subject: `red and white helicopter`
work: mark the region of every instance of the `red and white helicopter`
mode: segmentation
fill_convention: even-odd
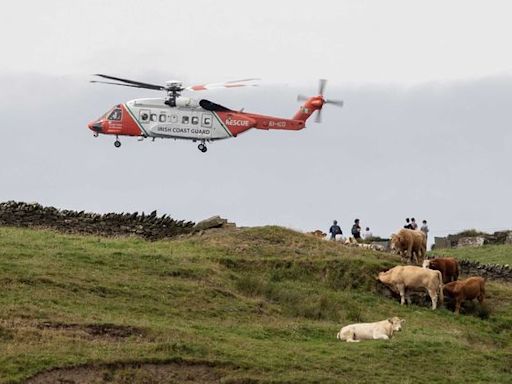
[[[136,81],[96,73],[96,76],[117,82],[91,80],[92,83],[100,83],[164,91],[168,94],[165,98],[152,98],[136,99],[115,106],[97,120],[91,122],[87,125],[94,133],[95,138],[100,134],[116,135],[115,147],[121,147],[119,136],[135,136],[143,138],[167,138],[191,140],[195,142],[199,141],[198,149],[204,153],[208,150],[204,143],[234,137],[253,128],[266,130],[273,129],[297,131],[303,129],[307,120],[317,110],[316,123],[321,121],[321,111],[324,104],[331,104],[341,107],[344,101],[324,99],[323,94],[326,84],[325,78],[320,80],[319,85],[318,96],[308,97],[299,95],[298,100],[305,102],[291,119],[262,115],[240,111],[236,111],[204,99],[194,99],[180,95],[184,91],[200,91],[217,88],[229,88],[254,85],[250,82],[258,79],[247,79],[214,84],[199,85],[184,87],[180,81],[169,81],[164,85],[158,85]]]

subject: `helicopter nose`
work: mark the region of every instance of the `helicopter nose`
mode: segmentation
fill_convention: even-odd
[[[96,121],[98,122],[92,122],[88,124],[89,129],[90,129],[95,132],[101,133],[103,130],[103,124],[104,123]]]

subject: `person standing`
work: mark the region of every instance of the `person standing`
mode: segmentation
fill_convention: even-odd
[[[372,232],[371,232],[369,227],[367,227],[366,226],[365,231],[363,235],[363,238],[364,240],[368,240],[372,238],[373,236]]]
[[[416,230],[418,227],[417,223],[415,222],[415,218],[411,218],[410,229]]]
[[[404,228],[409,229],[411,229],[411,225],[410,220],[409,218],[404,219],[406,220],[406,225],[405,223]]]
[[[354,221],[354,224],[351,231],[353,237],[358,241],[361,239],[361,228],[359,224],[359,219],[356,218]]]
[[[331,233],[330,240],[336,240],[336,235],[341,235],[343,234],[341,229],[339,225],[337,224],[337,220],[335,220],[334,219],[333,224],[330,228],[329,231],[330,235]]]
[[[425,235],[425,236],[428,240],[428,235],[429,229],[427,223],[426,219],[425,221],[424,219],[422,222],[422,225],[420,229]]]

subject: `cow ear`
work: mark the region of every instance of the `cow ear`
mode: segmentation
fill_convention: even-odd
[[[388,318],[387,321],[392,324],[393,324],[392,318]]]

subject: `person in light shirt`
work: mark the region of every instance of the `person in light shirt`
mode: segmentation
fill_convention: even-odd
[[[365,231],[363,234],[363,239],[366,240],[371,239],[373,236],[372,232],[371,232],[369,227],[367,227],[366,226]]]

